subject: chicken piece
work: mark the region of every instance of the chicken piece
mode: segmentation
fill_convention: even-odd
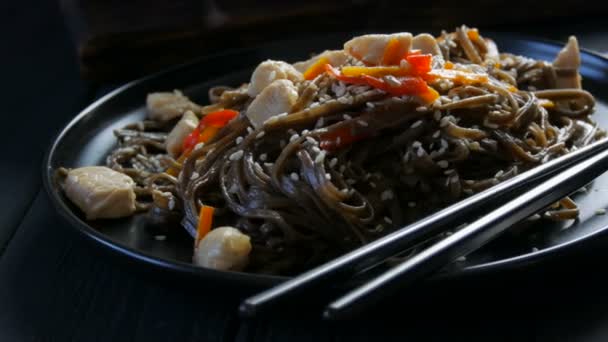
[[[276,80],[289,80],[293,82],[303,80],[303,76],[301,72],[295,69],[292,65],[282,61],[267,60],[261,63],[253,72],[248,89],[248,94],[252,97],[254,97],[261,93],[264,89]]]
[[[385,34],[371,34],[359,36],[347,41],[344,45],[344,50],[352,56],[368,64],[378,65],[382,63],[387,44],[393,39],[397,39],[398,43],[398,49],[394,54],[401,55],[405,55],[410,50],[412,42],[412,33],[403,32],[405,33]]]
[[[185,113],[175,126],[173,128],[167,137],[166,142],[166,147],[167,151],[172,157],[176,158],[181,154],[182,150],[183,140],[199,125],[199,120],[197,116],[191,111],[186,111]]]
[[[247,110],[246,114],[253,126],[257,128],[263,126],[264,122],[273,116],[280,114],[289,112],[290,110],[297,101],[299,96],[296,86],[290,81],[285,79],[281,79],[273,82],[262,91],[251,103]]]
[[[578,72],[581,63],[579,46],[576,37],[570,35],[568,42],[562,50],[558,54],[553,63],[557,77],[556,80],[556,88],[581,88],[581,78]]]
[[[118,218],[132,215],[136,209],[135,200],[136,196],[134,191],[135,183],[130,177],[104,166],[90,166],[73,169],[68,172],[63,187],[66,196],[85,213],[87,220],[92,220],[106,218]]]
[[[196,112],[200,111],[201,107],[193,102],[187,97],[183,95],[180,91],[177,90],[173,92],[157,92],[148,94],[146,104],[147,102],[147,109],[149,118],[156,121],[165,122],[181,116],[188,110]]]
[[[250,237],[242,233],[238,229],[228,226],[223,226],[212,230],[202,239],[194,250],[193,261],[196,265],[219,270],[229,270],[238,271],[242,270],[247,266],[252,246],[251,247]]]
[[[412,40],[411,49],[416,49],[420,50],[424,54],[430,54],[434,56],[441,55],[441,51],[438,44],[436,40],[432,35],[425,33],[415,36]]]
[[[331,66],[338,67],[344,65],[348,59],[348,55],[342,50],[325,50],[325,51],[305,61],[297,62],[292,65],[297,70],[303,73],[311,66],[315,63],[322,58],[327,58]]]

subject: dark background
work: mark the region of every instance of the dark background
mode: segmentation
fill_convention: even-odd
[[[603,9],[566,5],[516,7],[489,3],[482,7],[451,6],[436,1],[412,14],[418,6],[388,1],[338,2],[288,6],[283,2],[261,2],[256,8],[239,1],[213,8],[208,2],[112,1],[52,1],[32,0],[0,3],[2,89],[0,139],[3,148],[0,175],[0,341],[229,341],[233,340],[304,341],[356,341],[371,340],[446,341],[450,340],[511,341],[608,341],[608,271],[606,266],[608,238],[604,236],[585,248],[529,268],[467,277],[446,282],[421,284],[414,295],[402,295],[356,321],[329,325],[318,320],[318,312],[296,303],[267,318],[245,323],[236,318],[235,306],[246,290],[222,288],[139,265],[105,251],[67,227],[55,214],[41,186],[41,160],[54,135],[82,108],[116,84],[217,49],[251,46],[264,41],[331,30],[371,30],[381,27],[426,27],[434,32],[461,23],[502,31],[514,31],[561,41],[574,32],[583,46],[608,53],[608,30],[604,23]],[[225,16],[206,16],[219,8]],[[282,20],[282,30],[275,27]],[[316,298],[302,298],[304,303]]]

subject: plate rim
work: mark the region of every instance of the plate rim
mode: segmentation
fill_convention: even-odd
[[[258,51],[265,47],[307,40],[318,39],[322,36],[315,35],[301,39],[283,40],[277,40],[247,48],[230,49],[222,52],[204,55],[183,63],[168,67],[145,76],[129,81],[105,94],[89,104],[69,120],[52,138],[52,144],[46,148],[42,164],[42,178],[45,191],[57,214],[72,228],[111,251],[150,266],[203,278],[262,286],[270,286],[293,277],[284,276],[231,271],[222,271],[200,267],[181,261],[152,255],[144,251],[127,246],[118,241],[114,241],[79,218],[65,203],[58,193],[59,189],[55,186],[51,163],[57,148],[64,136],[81,120],[109,100],[119,95],[123,92],[153,79],[159,78],[165,75],[202,64],[206,61],[217,59],[223,56],[231,56]],[[608,224],[600,229],[583,236],[536,251],[526,253],[502,259],[457,268],[431,276],[430,280],[457,278],[474,274],[502,271],[511,268],[517,268],[527,264],[538,263],[552,257],[557,257],[573,248],[591,240],[598,235],[608,233]],[[517,33],[487,31],[486,36],[491,37],[500,36],[506,39],[541,43],[558,47],[565,43],[561,41]],[[580,48],[581,53],[600,59],[608,66],[608,57],[594,50],[586,48]],[[353,32],[338,32],[333,35],[357,34]]]

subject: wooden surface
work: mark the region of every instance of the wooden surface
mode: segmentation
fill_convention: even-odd
[[[608,270],[606,266],[608,237],[601,239],[587,249],[532,268],[461,279],[447,283],[425,284],[410,294],[404,294],[356,321],[332,325],[320,321],[317,311],[306,309],[315,299],[306,297],[270,317],[250,322],[240,321],[235,314],[238,299],[243,296],[243,289],[211,288],[205,284],[130,262],[101,248],[66,226],[52,209],[44,192],[40,187],[41,159],[52,137],[67,121],[95,97],[101,94],[79,79],[77,60],[55,4],[38,0],[24,5],[1,3],[0,14],[5,31],[13,33],[3,41],[3,53],[0,58],[3,69],[3,108],[1,141],[5,147],[0,167],[0,206],[3,210],[0,216],[0,243],[4,247],[0,257],[0,341],[341,341],[456,341],[608,341]],[[544,36],[560,38],[568,32],[578,32],[583,46],[605,50],[604,40],[608,32],[600,33],[591,26],[580,24],[545,32]]]

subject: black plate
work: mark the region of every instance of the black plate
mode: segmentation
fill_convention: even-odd
[[[257,64],[268,58],[295,61],[307,58],[311,52],[339,48],[341,43],[353,35],[345,34],[305,40],[277,43],[254,49],[207,57],[128,84],[110,93],[89,106],[71,121],[59,135],[47,154],[44,172],[45,187],[58,211],[72,226],[103,245],[137,260],[175,271],[221,281],[238,282],[244,286],[248,285],[267,286],[285,278],[280,277],[233,272],[222,272],[193,266],[190,262],[191,254],[191,240],[183,233],[170,234],[165,242],[156,240],[153,234],[144,228],[140,216],[126,219],[86,222],[79,211],[65,198],[53,181],[53,171],[59,167],[74,167],[103,164],[105,155],[113,148],[115,141],[112,131],[128,123],[142,119],[145,114],[144,108],[146,95],[151,92],[179,89],[196,102],[203,104],[208,103],[207,91],[210,86],[222,84],[235,86],[248,81],[250,73]],[[531,227],[533,233],[519,234],[516,229],[474,253],[449,273],[458,274],[473,272],[482,272],[533,263],[580,245],[608,228],[608,215],[597,215],[596,210],[608,207],[608,175],[603,175],[594,182],[586,193],[576,196],[581,209],[580,221],[561,224],[544,223]],[[595,118],[604,127],[608,127],[608,60],[593,52],[583,51],[581,73],[584,78],[584,87],[597,97],[598,106]],[[500,50],[552,61],[562,45],[505,34],[486,34],[496,40]]]

